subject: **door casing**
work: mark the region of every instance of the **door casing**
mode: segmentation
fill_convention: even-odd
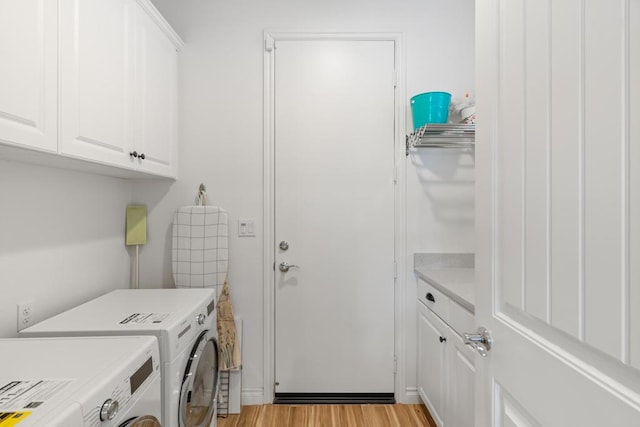
[[[405,136],[405,80],[404,71],[405,57],[401,33],[332,33],[326,32],[298,33],[266,30],[264,34],[264,95],[263,138],[264,144],[263,175],[263,220],[264,228],[263,267],[264,299],[263,321],[264,363],[263,398],[261,403],[272,403],[274,396],[275,366],[275,323],[274,240],[274,193],[275,189],[274,180],[274,43],[279,40],[338,40],[361,41],[365,40],[394,41],[396,74],[394,152],[395,171],[394,246],[396,268],[394,312],[394,326],[396,365],[395,388],[395,397],[398,402],[407,402],[405,351],[407,317],[405,316],[406,296],[406,202],[406,179],[404,134]],[[417,393],[414,397],[417,403]]]

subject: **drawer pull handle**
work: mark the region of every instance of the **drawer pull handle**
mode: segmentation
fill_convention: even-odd
[[[444,337],[440,336],[439,339],[441,343],[445,342],[448,340]]]
[[[426,294],[426,298],[428,301],[435,302],[435,299],[432,293],[431,294],[430,292]]]

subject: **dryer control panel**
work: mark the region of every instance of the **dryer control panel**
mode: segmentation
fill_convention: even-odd
[[[185,316],[176,329],[171,332],[173,336],[171,340],[173,353],[170,355],[171,361],[178,354],[185,350],[199,334],[206,330],[217,330],[216,321],[216,316],[215,312],[216,308],[215,301],[215,297],[201,304],[189,315]]]
[[[87,394],[86,401],[82,402],[84,427],[110,427],[115,426],[121,415],[129,412],[130,408],[139,397],[146,392],[150,385],[160,374],[160,365],[158,348],[150,347],[143,353],[137,356],[124,366],[116,367],[105,375],[103,379],[99,379],[94,392]]]

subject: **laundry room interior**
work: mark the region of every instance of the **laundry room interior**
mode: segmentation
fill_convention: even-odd
[[[474,267],[478,265],[478,235],[482,241],[485,280],[488,276],[487,235],[477,233],[478,194],[489,195],[485,170],[482,193],[478,193],[474,140],[475,118],[461,112],[494,87],[477,73],[476,21],[490,22],[489,12],[478,19],[475,0],[327,0],[314,2],[289,0],[116,0],[122,6],[105,6],[106,0],[59,0],[50,2],[5,0],[0,5],[12,13],[0,13],[0,52],[8,52],[19,66],[1,65],[0,89],[0,338],[15,339],[19,331],[112,292],[127,289],[172,289],[176,287],[176,221],[178,209],[199,204],[223,210],[228,242],[224,279],[216,281],[216,300],[226,278],[241,350],[241,369],[234,372],[233,413],[241,407],[277,403],[394,403],[427,407],[425,426],[471,427],[478,410],[479,385],[474,384],[474,360],[484,360],[492,344],[474,319]],[[623,252],[624,266],[616,279],[627,284],[609,300],[608,313],[624,307],[619,341],[609,342],[598,333],[584,333],[567,320],[549,340],[568,340],[576,353],[623,389],[626,414],[640,412],[639,269],[640,233],[633,215],[638,213],[638,125],[628,121],[638,110],[638,3],[626,0],[624,47],[612,58],[628,73],[610,85],[622,110],[610,114],[625,118],[620,137],[627,141],[611,164],[624,164],[626,187],[611,204],[625,205],[610,216],[622,221],[612,244]],[[309,115],[324,94],[298,70],[284,80],[286,54],[295,71],[295,53],[316,42],[338,43],[346,40],[354,44],[349,59],[371,57],[370,73],[390,67],[388,90],[379,95],[389,102],[387,129],[379,118],[366,120],[374,94],[357,95],[358,77],[349,77],[353,89],[341,102],[353,117],[336,114],[337,129],[325,146]],[[289,298],[277,294],[298,286],[306,265],[327,271],[326,282],[338,276],[342,267],[316,254],[347,251],[354,235],[372,250],[343,259],[360,286],[355,292],[322,291]],[[366,346],[346,366],[338,309],[354,312],[351,336],[368,344],[378,334],[387,340],[382,364],[390,379],[380,387],[364,377],[358,389],[348,375],[371,355]],[[410,99],[416,95],[437,92],[451,94],[447,120],[457,141],[421,145]],[[278,362],[305,367],[291,373],[294,382],[320,365],[295,359],[296,342],[326,359],[343,378],[335,391],[317,379],[319,386],[289,385]],[[352,207],[331,191],[340,173],[358,182],[376,174],[373,158],[388,159],[385,204],[345,182]],[[140,245],[127,245],[127,208],[144,205],[145,238]],[[130,144],[140,138],[169,140],[159,161]],[[278,311],[290,301],[294,307],[304,302],[323,320],[315,324]],[[389,141],[386,150],[374,155],[364,144],[350,149],[348,143],[381,134]],[[364,300],[370,275],[390,278],[376,300]],[[503,109],[485,103],[487,115],[520,105],[519,93],[500,93]],[[163,61],[171,55],[175,69],[153,69],[160,61],[138,54],[148,43]],[[353,161],[353,169],[332,170],[342,146]],[[288,220],[277,208],[287,203],[311,222]],[[143,37],[131,36],[140,13],[152,17]],[[372,42],[390,47],[385,63],[377,67]],[[441,347],[422,345],[423,322],[425,335],[453,347],[445,356]],[[288,156],[278,151],[279,138],[291,130],[293,137]],[[595,312],[581,294],[581,324]],[[96,31],[69,14],[87,10]],[[348,229],[334,242],[324,228],[340,229],[342,221]],[[566,319],[548,302],[546,321]],[[381,230],[372,214],[384,211],[388,231]],[[486,213],[498,204],[480,206],[483,224],[492,224]],[[106,27],[119,15],[127,23],[115,29]],[[535,161],[546,158],[533,148],[525,154]],[[81,64],[97,72],[83,81]],[[522,18],[528,11],[523,7],[506,11]],[[574,297],[567,292],[553,301],[559,304]],[[372,304],[380,303],[386,311],[377,317]],[[282,199],[287,190],[305,198]],[[529,42],[522,36],[504,49]],[[487,31],[481,35],[492,42],[499,36]],[[91,97],[105,97],[105,105],[95,105]],[[336,332],[319,332],[314,328],[328,325]],[[506,297],[525,300],[527,296],[505,292]],[[306,174],[304,161],[319,168]],[[282,170],[285,160],[301,166]],[[432,373],[435,363],[448,374]],[[587,252],[585,264],[600,252]],[[594,295],[599,289],[595,283],[586,295]],[[387,265],[377,255],[389,253]],[[289,236],[281,231],[294,222]],[[483,307],[491,307],[490,300],[483,296]],[[295,242],[294,232],[308,241]],[[162,46],[150,38],[163,36]],[[518,137],[516,130],[500,137]],[[113,135],[113,144],[99,140]],[[138,91],[139,75],[146,87]],[[304,159],[307,146],[314,157]],[[542,242],[529,250],[544,250]],[[533,190],[551,191],[542,184]]]

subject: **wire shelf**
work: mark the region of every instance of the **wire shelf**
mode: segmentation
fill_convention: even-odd
[[[407,155],[410,148],[423,147],[446,148],[464,148],[473,147],[475,143],[475,124],[427,124],[417,129],[407,137]]]

